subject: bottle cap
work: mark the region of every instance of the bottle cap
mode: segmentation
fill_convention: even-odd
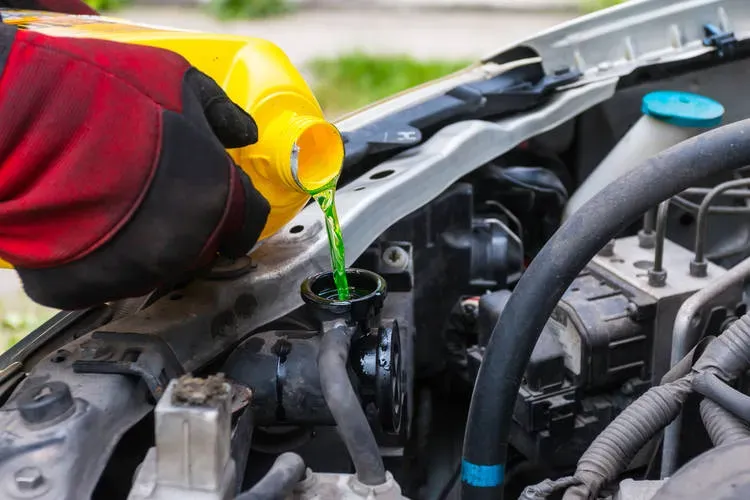
[[[642,112],[647,115],[673,125],[683,127],[706,128],[712,127],[721,123],[725,109],[720,103],[707,97],[691,93],[676,91],[657,91],[645,95],[642,102]]]

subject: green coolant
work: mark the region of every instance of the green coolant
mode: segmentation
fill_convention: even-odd
[[[349,300],[351,297],[351,292],[347,280],[346,273],[345,250],[341,229],[337,214],[335,203],[335,184],[315,193],[311,194],[320,206],[324,214],[327,233],[328,234],[333,274],[337,294],[339,300]]]

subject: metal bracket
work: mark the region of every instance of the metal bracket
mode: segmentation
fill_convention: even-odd
[[[185,371],[167,344],[158,336],[129,333],[103,332],[94,332],[90,340],[81,344],[79,351],[80,358],[74,361],[73,370],[77,373],[94,373],[135,375],[144,381],[154,399],[159,400],[170,380],[182,376]]]

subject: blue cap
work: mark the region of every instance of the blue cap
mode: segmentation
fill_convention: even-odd
[[[671,124],[683,127],[709,128],[721,123],[725,110],[720,103],[707,97],[691,93],[675,91],[657,91],[645,95],[642,102],[642,113]]]

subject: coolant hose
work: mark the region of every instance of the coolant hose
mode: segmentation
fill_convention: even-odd
[[[294,487],[304,476],[306,468],[303,459],[295,453],[288,452],[279,455],[266,475],[249,490],[238,495],[234,500],[283,500],[291,493]]]
[[[325,332],[322,337],[318,363],[322,393],[337,426],[337,430],[349,453],[356,470],[358,480],[365,485],[379,485],[386,482],[386,474],[384,464],[376,440],[350,381],[347,366],[348,356],[351,340],[350,334],[345,326],[336,326]]]
[[[652,207],[711,175],[735,169],[750,164],[750,120],[744,120],[709,131],[670,148],[609,184],[574,213],[551,238],[533,260],[516,287],[489,340],[474,388],[466,431],[462,461],[462,499],[502,499],[506,453],[514,406],[524,371],[537,340],[553,309],[573,280],[603,246]]]
[[[708,399],[703,399],[700,404],[700,415],[710,438],[714,446],[719,446],[740,440],[750,438],[750,430],[746,424],[716,403]]]

